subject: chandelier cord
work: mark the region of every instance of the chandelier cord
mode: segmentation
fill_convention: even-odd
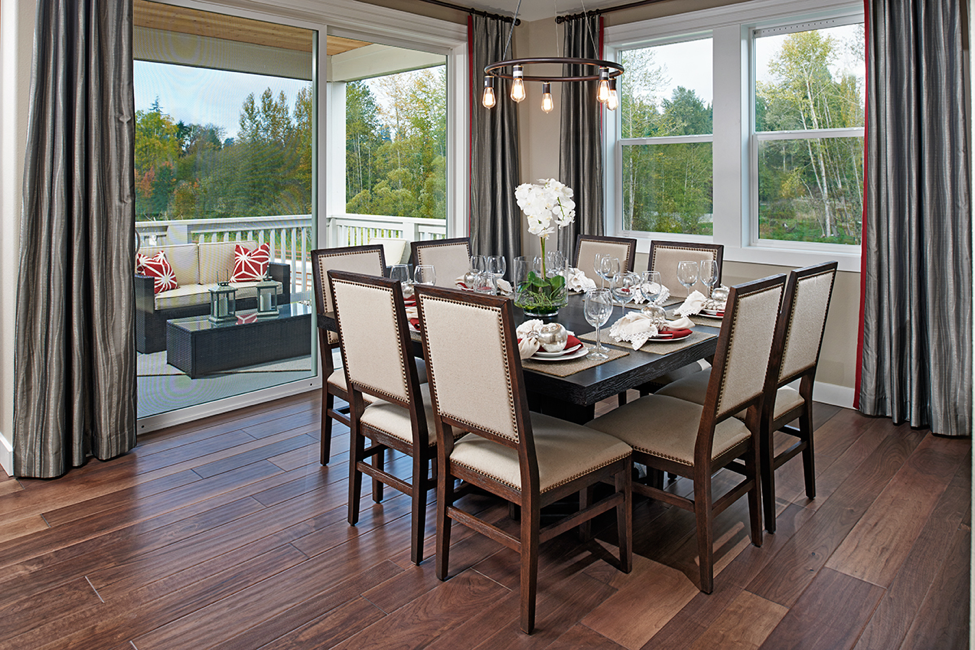
[[[585,6],[584,0],[582,0],[582,7],[588,34],[592,45],[595,57],[601,57],[601,53],[598,49],[594,35],[592,30],[592,26],[588,19],[589,19],[588,12]]]
[[[520,8],[522,0],[518,0],[514,17],[512,21],[507,40],[502,57],[502,59],[506,59],[511,40],[514,27],[517,20],[520,12]]]

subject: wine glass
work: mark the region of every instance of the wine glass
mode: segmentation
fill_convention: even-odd
[[[493,255],[486,258],[485,271],[489,271],[493,273],[496,279],[502,279],[506,271],[506,261],[504,255]]]
[[[395,264],[390,269],[390,279],[401,282],[401,289],[405,296],[411,294],[411,281],[409,267],[407,264]]]
[[[625,305],[636,297],[636,293],[639,289],[641,277],[634,272],[626,271],[615,273],[612,279],[611,291],[613,295],[621,303],[621,316],[625,315]]]
[[[487,262],[486,257],[482,255],[472,255],[470,258],[469,270],[464,277],[464,283],[468,288],[472,288],[475,279],[478,274],[485,271]]]
[[[595,327],[596,337],[596,345],[586,356],[591,359],[607,359],[608,355],[600,342],[600,328],[609,320],[613,307],[613,299],[609,289],[595,289],[587,292],[585,296],[584,312],[587,322]]]
[[[663,308],[656,304],[662,293],[662,285],[659,271],[652,271],[648,270],[642,274],[641,283],[639,288],[641,293],[648,303],[642,310],[644,314],[650,317],[655,324],[662,323],[666,317],[666,313]]]
[[[414,272],[414,284],[425,285],[433,285],[436,283],[436,279],[434,266],[430,265],[417,265]]]
[[[718,281],[718,265],[717,260],[702,260],[699,265],[699,278],[702,283],[708,287],[708,298],[712,298],[713,288]]]
[[[621,271],[621,267],[619,259],[609,254],[601,256],[597,255],[595,272],[601,277],[604,282],[608,282],[612,280],[613,276]],[[604,287],[605,283],[600,285]]]
[[[678,263],[677,274],[678,280],[686,288],[686,295],[691,294],[691,288],[698,280],[699,268],[699,263],[695,261],[681,261]]]

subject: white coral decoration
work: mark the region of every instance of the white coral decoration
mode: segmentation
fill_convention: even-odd
[[[528,220],[530,233],[538,236],[544,240],[558,228],[562,228],[572,223],[575,215],[575,204],[572,199],[573,193],[572,189],[554,179],[540,179],[536,184],[526,183],[517,187],[515,193],[519,208],[525,213]]]

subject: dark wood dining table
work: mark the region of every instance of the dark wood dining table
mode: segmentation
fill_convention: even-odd
[[[667,373],[694,362],[712,357],[716,352],[717,336],[674,351],[661,354],[645,352],[625,347],[629,354],[564,377],[560,377],[526,368],[524,370],[525,385],[528,392],[530,409],[577,423],[585,423],[594,418],[595,403],[629,389],[636,388]],[[594,331],[584,318],[584,296],[573,293],[557,316],[545,320],[549,322],[558,322],[578,336]],[[319,325],[334,331],[338,328],[332,315],[328,314],[323,318],[319,316]],[[695,325],[695,331],[718,334],[720,322],[714,327]],[[520,308],[515,308],[516,323],[527,319]],[[416,354],[422,358],[422,342],[415,336]],[[610,324],[622,316],[618,304],[610,320]],[[601,332],[604,345],[608,339],[608,324]]]

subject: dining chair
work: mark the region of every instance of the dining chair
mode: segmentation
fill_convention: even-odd
[[[797,455],[802,454],[806,496],[811,499],[816,495],[812,414],[813,410],[812,392],[838,263],[834,261],[790,271],[769,364],[760,427],[761,469],[765,528],[769,533],[775,533],[775,470]],[[706,396],[709,373],[704,372],[673,383],[658,391],[657,395],[666,395],[703,405]],[[777,430],[799,439],[787,449],[775,455],[773,435]],[[798,391],[788,385],[800,380]],[[799,428],[789,425],[797,418],[799,422]]]
[[[339,335],[324,328],[324,316],[334,311],[327,272],[331,270],[342,270],[381,276],[385,273],[385,260],[383,246],[373,245],[313,250],[311,253],[318,320],[319,347],[322,366],[322,376],[327,379],[322,386],[322,399],[320,461],[322,465],[327,465],[330,457],[331,433],[333,419],[347,426],[352,425],[349,416],[335,408],[335,398],[349,401],[344,371],[335,369],[332,352],[339,344]]]
[[[581,234],[577,236],[573,266],[583,271],[587,276],[595,278],[594,263],[596,255],[610,254],[619,259],[623,271],[633,271],[637,245],[637,240],[633,238],[624,238]]]
[[[411,257],[414,265],[430,265],[435,266],[436,286],[454,287],[456,279],[468,272],[470,267],[471,247],[469,238],[454,238],[446,239],[411,242]]]
[[[718,285],[721,281],[723,254],[723,244],[708,244],[692,242],[664,241],[653,240],[650,247],[648,270],[660,272],[662,284],[669,289],[672,298],[686,298],[689,292],[679,281],[677,273],[678,264],[682,261],[698,261],[713,260],[717,262],[718,270]]]
[[[633,460],[659,472],[664,471],[693,480],[693,498],[686,498],[656,485],[635,483],[633,489],[652,498],[693,512],[696,520],[701,592],[713,592],[713,519],[739,498],[747,494],[751,541],[756,546],[762,545],[759,460],[759,413],[762,406],[763,390],[785,283],[784,274],[732,287],[719,338],[704,406],[661,394],[648,395],[618,408],[586,424],[591,428],[616,436],[634,448]],[[716,499],[712,494],[712,475],[722,467],[743,475],[743,480]],[[743,409],[748,409],[746,424],[733,416]]]
[[[436,442],[428,386],[419,381],[400,282],[384,278],[333,270],[328,272],[351,408],[348,520],[351,526],[358,522],[362,475],[366,474],[373,480],[373,497],[376,502],[382,501],[383,484],[398,490],[411,498],[411,558],[414,564],[421,564],[423,553],[424,523],[428,491],[436,486]],[[411,480],[404,480],[384,470],[383,462],[386,449],[398,450],[412,458]],[[363,400],[366,394],[374,399],[368,404]],[[364,446],[367,439],[373,444]]]
[[[512,300],[436,287],[417,287],[418,309],[428,368],[438,444],[436,575],[441,580],[447,579],[452,520],[458,522],[520,553],[521,601],[521,629],[530,634],[534,627],[539,544],[576,526],[584,536],[588,520],[615,507],[616,511],[620,570],[629,572],[632,564],[631,479],[631,448],[618,439],[570,422],[529,411],[517,341]],[[519,534],[510,533],[456,506],[455,479],[490,493],[520,507]],[[578,493],[581,509],[557,522],[541,527],[540,508]],[[593,486],[605,481],[616,487],[611,494],[593,502]],[[454,432],[457,428],[470,432],[458,440]]]

